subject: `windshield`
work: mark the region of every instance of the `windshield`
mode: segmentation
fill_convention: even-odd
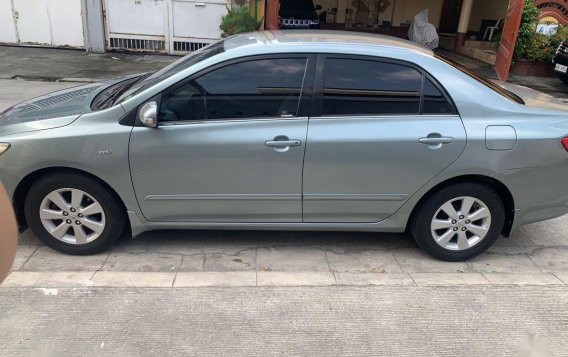
[[[206,59],[210,58],[225,51],[224,46],[224,42],[223,40],[205,47],[186,56],[155,72],[142,80],[135,83],[118,98],[115,103],[119,103],[169,77]]]
[[[489,80],[478,75],[469,69],[443,56],[439,55],[434,56],[439,59],[457,69],[483,84],[499,94],[517,103],[525,105],[525,103],[519,96]]]

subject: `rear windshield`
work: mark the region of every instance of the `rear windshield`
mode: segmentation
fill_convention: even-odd
[[[439,59],[457,69],[471,77],[499,94],[517,103],[525,105],[525,102],[521,98],[512,92],[504,88],[489,80],[478,75],[469,69],[460,64],[453,61],[443,56],[439,55],[435,55],[436,58]]]

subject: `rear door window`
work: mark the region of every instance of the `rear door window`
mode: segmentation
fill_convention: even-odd
[[[454,114],[453,108],[446,98],[433,82],[415,68],[403,64],[384,61],[360,59],[336,58],[327,58],[325,62],[323,89],[322,116],[358,115],[367,116],[396,115],[440,114]]]

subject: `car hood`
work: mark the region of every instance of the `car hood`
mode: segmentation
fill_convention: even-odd
[[[498,81],[493,81],[500,86],[512,92],[518,96],[524,101],[526,106],[530,107],[553,110],[557,110],[568,111],[568,103],[565,102],[552,96],[524,86]]]
[[[91,112],[91,104],[95,96],[106,88],[120,82],[139,75],[137,74],[102,82],[78,86],[40,96],[17,104],[1,113],[0,114],[0,136],[38,130],[49,129],[69,125],[81,115]]]

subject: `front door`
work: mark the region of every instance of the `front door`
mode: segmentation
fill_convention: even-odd
[[[303,103],[309,104],[310,97],[301,91],[311,57],[299,55],[253,58],[221,65],[199,74],[163,94],[160,107],[160,125],[157,129],[134,127],[130,145],[130,159],[133,184],[142,213],[148,221],[249,222],[302,222],[301,194],[303,161],[308,119]]]
[[[414,66],[405,62],[381,60],[368,57],[340,57],[330,55],[326,58],[320,57],[317,73],[323,73],[316,80],[314,90],[314,115],[310,120],[304,168],[304,222],[378,222],[395,213],[409,197],[458,158],[465,146],[466,136],[462,123],[447,96],[433,79]]]

